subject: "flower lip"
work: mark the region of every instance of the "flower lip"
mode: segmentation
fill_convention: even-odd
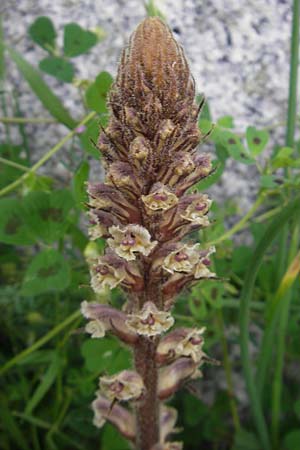
[[[173,193],[169,187],[161,183],[155,183],[151,191],[148,195],[143,195],[142,200],[145,205],[149,210],[153,211],[168,210],[173,207],[178,203],[178,197]]]
[[[166,331],[174,324],[174,320],[170,313],[163,311],[159,311],[155,305],[151,302],[146,302],[143,307],[141,311],[137,313],[129,315],[126,323],[130,329],[134,330],[137,334],[151,337],[162,333]]]
[[[123,281],[126,275],[124,268],[120,264],[119,267],[114,267],[107,262],[106,263],[105,257],[100,257],[97,262],[92,265],[90,269],[91,275],[91,285],[93,289],[96,293],[101,293],[105,292],[106,287],[113,289]]]
[[[185,244],[183,244],[179,249],[172,252],[167,255],[164,260],[162,266],[165,270],[172,274],[175,272],[183,272],[187,273],[191,272],[197,263],[199,259],[199,243],[192,246]]]
[[[112,237],[107,240],[108,244],[116,253],[120,257],[129,261],[136,259],[136,254],[139,253],[148,256],[155,247],[157,243],[156,241],[151,241],[151,236],[148,230],[140,225],[136,224],[130,224],[124,227],[113,226],[108,229]]]
[[[145,389],[143,381],[140,375],[133,371],[125,370],[117,374],[110,376],[104,376],[100,378],[99,386],[101,391],[108,399],[113,400],[125,401],[132,400],[136,400],[141,398],[143,394]]]

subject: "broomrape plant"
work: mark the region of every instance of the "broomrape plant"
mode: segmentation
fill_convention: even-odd
[[[169,28],[158,18],[147,18],[137,28],[123,52],[117,76],[109,97],[111,115],[108,126],[100,134],[98,148],[102,152],[106,174],[105,183],[88,184],[90,225],[89,233],[92,240],[102,237],[107,238],[107,247],[104,255],[90,261],[91,285],[96,294],[120,286],[128,298],[121,311],[104,304],[83,302],[81,310],[88,322],[84,330],[94,338],[103,338],[106,333],[112,333],[133,350],[135,368],[100,378],[97,396],[92,405],[94,413],[94,424],[99,428],[108,420],[139,450],[182,450],[182,443],[166,441],[174,430],[178,412],[164,403],[187,381],[201,376],[200,367],[208,358],[203,351],[203,329],[178,328],[167,333],[174,324],[172,309],[177,295],[185,288],[203,279],[217,278],[210,268],[210,255],[216,250],[212,247],[205,249],[184,239],[191,232],[209,226],[208,213],[212,201],[206,195],[190,190],[191,186],[211,174],[212,168],[209,155],[198,152],[197,147],[203,138],[197,124],[201,105],[195,104],[195,85],[182,49],[175,40]]]

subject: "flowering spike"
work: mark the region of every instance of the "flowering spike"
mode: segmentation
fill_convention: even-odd
[[[208,359],[203,351],[203,329],[178,328],[163,336],[175,323],[170,312],[178,294],[185,288],[202,279],[216,278],[210,268],[210,255],[215,248],[203,250],[199,243],[182,241],[190,232],[209,226],[208,213],[212,202],[206,194],[187,193],[188,189],[212,172],[210,155],[198,153],[197,146],[203,137],[198,127],[198,116],[201,106],[195,104],[195,85],[183,51],[164,22],[155,16],[144,20],[132,35],[128,45],[123,51],[116,80],[109,95],[110,118],[107,128],[101,131],[97,147],[102,151],[106,174],[105,183],[88,184],[90,225],[89,234],[91,239],[106,238],[108,245],[103,255],[90,260],[91,285],[95,293],[105,293],[108,289],[121,288],[127,297],[122,311],[107,305],[82,302],[82,313],[89,321],[84,329],[93,338],[103,338],[108,331],[132,348],[134,356],[134,370],[126,370],[111,376],[103,376],[100,380],[100,388],[105,397],[99,395],[93,404],[96,426],[101,426],[105,420],[111,421],[123,435],[132,440],[137,450],[182,450],[181,442],[167,442],[169,434],[173,433],[177,415],[175,409],[163,407],[163,400],[171,396],[186,380],[200,375],[198,368]],[[132,401],[135,412],[135,421],[131,414],[116,402]]]

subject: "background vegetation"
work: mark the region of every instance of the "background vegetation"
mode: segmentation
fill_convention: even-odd
[[[130,365],[131,355],[112,338],[90,340],[79,332],[82,325],[79,309],[81,300],[96,298],[90,288],[86,256],[103,249],[103,242],[89,243],[82,221],[86,202],[85,186],[92,165],[101,165],[101,156],[94,146],[100,125],[107,121],[106,96],[112,81],[110,74],[101,71],[94,81],[75,82],[82,95],[86,116],[78,123],[43,79],[43,71],[64,83],[74,83],[76,57],[101,44],[102,34],[83,29],[76,23],[64,25],[63,48],[58,48],[55,26],[48,17],[38,17],[27,31],[33,42],[44,49],[45,57],[33,66],[15,49],[7,45],[0,27],[0,102],[5,133],[0,142],[0,342],[1,382],[0,405],[0,448],[30,450],[82,449],[127,450],[127,444],[108,424],[100,432],[92,424],[91,404],[100,372],[113,373]],[[210,449],[254,450],[297,450],[300,440],[299,332],[300,318],[300,253],[299,249],[300,181],[300,142],[294,138],[299,122],[296,111],[299,40],[299,1],[294,1],[289,94],[285,142],[275,143],[271,155],[265,152],[270,130],[257,128],[251,123],[242,135],[236,133],[232,116],[212,118],[207,103],[198,125],[205,134],[216,123],[208,141],[213,149],[215,173],[196,188],[206,190],[221,179],[229,160],[256,167],[259,178],[255,200],[249,211],[239,218],[239,198],[221,204],[214,198],[213,213],[214,226],[194,236],[195,240],[218,246],[213,265],[221,280],[203,282],[184,294],[176,306],[175,315],[179,324],[206,326],[206,352],[221,361],[221,367],[204,368],[204,379],[187,387],[173,401],[180,410],[180,436],[187,450]],[[34,137],[27,134],[27,123],[47,123],[48,119],[23,117],[20,113],[16,96],[14,117],[7,116],[7,93],[4,87],[6,58],[10,58],[55,122],[65,125],[65,137],[33,164],[31,147]],[[38,170],[59,152],[69,153],[69,170],[75,173],[70,183],[64,182],[54,174],[42,175]],[[121,293],[116,289],[109,298],[97,298],[102,302],[121,303]],[[150,1],[147,6],[148,14],[160,14]],[[244,234],[241,246],[234,237],[242,230]],[[16,145],[13,131],[17,131],[22,144]],[[212,395],[206,395],[209,386]]]

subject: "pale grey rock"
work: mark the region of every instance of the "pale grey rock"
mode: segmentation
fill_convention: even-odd
[[[157,4],[167,19],[177,38],[185,48],[199,92],[205,92],[214,120],[223,115],[233,115],[238,130],[244,132],[246,125],[264,126],[284,121],[287,107],[291,6],[290,2],[282,0],[183,0],[157,0]],[[93,79],[100,71],[105,70],[115,74],[120,52],[132,31],[145,14],[144,2],[137,0],[11,0],[4,0],[1,9],[4,13],[4,24],[6,40],[34,65],[46,54],[28,38],[27,29],[35,18],[41,15],[48,15],[54,22],[59,32],[61,44],[63,26],[69,22],[76,22],[87,28],[102,27],[106,33],[106,39],[94,48],[89,54],[74,58],[78,78]],[[213,189],[213,195],[221,200],[237,196],[241,210],[247,209],[257,189],[256,169],[230,160],[220,182]],[[5,87],[9,97],[13,88],[18,90],[20,107],[24,115],[32,117],[48,117],[47,113],[21,77],[13,63],[7,62],[8,81]],[[66,133],[66,128],[56,125],[40,125],[26,127],[29,134],[33,162],[42,155]],[[60,83],[51,77],[44,74],[45,79],[76,118],[80,119],[84,113],[78,91],[74,86]],[[70,144],[67,144],[46,167],[45,171],[56,170],[58,161],[69,162]],[[283,128],[278,128],[268,149],[276,139],[283,143]],[[9,100],[10,114],[12,106]],[[203,145],[204,151],[209,146]]]

